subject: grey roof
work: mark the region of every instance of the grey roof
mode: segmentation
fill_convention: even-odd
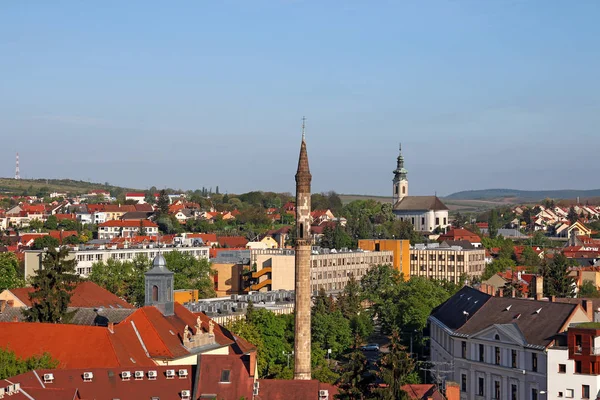
[[[476,247],[470,242],[466,240],[458,240],[454,241],[450,240],[445,240],[439,245],[441,246],[445,245],[449,247],[456,246],[462,247],[464,249],[475,249]]]
[[[145,273],[145,275],[160,275],[171,274],[172,276],[173,272],[169,270],[168,270],[166,261],[164,257],[161,253],[157,253],[159,254],[154,258],[153,262],[153,266],[150,270]]]
[[[447,301],[435,309],[431,315],[458,334],[472,336],[494,325],[503,325],[505,329],[517,329],[529,345],[548,346],[554,338],[566,325],[577,305],[528,299],[504,297],[494,297],[465,286]],[[511,328],[507,328],[510,324],[515,325]]]
[[[135,309],[115,309],[105,308],[101,309],[69,307],[67,310],[67,315],[63,323],[76,325],[97,326],[108,326],[108,322],[119,323],[137,310]],[[11,322],[15,320],[20,321],[25,321],[26,319],[22,313],[25,308],[15,307],[6,307],[4,312],[0,313],[0,322]]]
[[[502,235],[504,237],[515,237],[519,238],[521,237],[525,238],[530,236],[524,234],[517,229],[500,228],[499,230],[498,228],[498,235]],[[489,229],[487,228],[481,228],[480,230],[482,234],[488,234]]]
[[[449,210],[440,199],[436,196],[406,196],[394,205],[394,210],[403,211],[417,211],[438,210]]]
[[[126,212],[121,218],[121,220],[139,220],[148,219],[151,215],[155,214],[153,212],[137,211],[133,211],[129,212]]]

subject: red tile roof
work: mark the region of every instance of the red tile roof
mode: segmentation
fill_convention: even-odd
[[[135,192],[129,192],[131,193],[126,193],[126,197],[140,197],[144,198],[145,197],[145,193]]]
[[[107,290],[90,281],[83,281],[76,286],[72,293],[71,300],[69,304],[70,307],[96,308],[100,307],[109,308],[135,308],[133,306]],[[18,288],[10,289],[10,292],[28,307],[32,305],[28,295],[35,290],[31,287]]]
[[[45,233],[36,233],[34,234],[24,234],[19,237],[19,242],[24,246],[29,246],[36,239],[43,236],[47,236],[49,234]]]
[[[148,220],[112,220],[104,222],[98,225],[100,227],[136,227],[134,228],[140,227],[140,221],[142,222],[144,227],[159,227],[156,224]]]
[[[146,212],[153,212],[154,210],[153,206],[151,204],[145,203],[139,204],[139,203],[134,205],[135,211]]]
[[[136,211],[136,209],[134,205],[130,205],[124,204],[125,205],[117,204],[118,205],[112,204],[106,204],[104,210],[105,212],[109,212],[116,213],[121,212],[123,213],[128,212],[132,212]]]
[[[330,384],[322,383],[317,380],[268,380],[264,379],[259,381],[259,395],[254,397],[257,400],[313,400],[319,398],[319,390],[328,390],[329,394],[329,399],[333,399],[335,394],[337,394],[337,388]]]
[[[465,240],[471,243],[481,243],[481,238],[476,234],[465,229],[459,228],[454,228],[446,233],[439,236],[438,241],[455,240]]]
[[[202,239],[205,244],[209,245],[215,243],[217,243],[217,238],[216,234],[208,233],[187,233],[186,236],[188,238],[198,238]]]
[[[238,247],[246,247],[248,241],[245,237],[239,236],[220,236],[216,239],[221,247],[237,248]]]
[[[78,236],[78,232],[76,231],[61,231],[56,230],[52,231],[49,231],[49,235],[60,241],[62,245],[61,238],[64,239],[70,236]]]

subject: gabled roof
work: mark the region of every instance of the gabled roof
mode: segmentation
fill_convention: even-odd
[[[449,328],[453,330],[457,330],[467,322],[467,316],[473,316],[492,296],[468,286],[465,286],[453,296],[432,311],[431,315],[437,319]],[[466,311],[469,315],[465,314]]]
[[[436,196],[406,196],[394,205],[394,210],[403,211],[421,211],[434,210],[438,211],[443,210],[449,210],[440,199]]]
[[[97,308],[101,307],[108,308],[116,308],[129,309],[134,308],[133,306],[107,290],[90,281],[83,281],[76,286],[72,293],[70,307],[80,307]],[[32,305],[28,295],[35,290],[31,287],[17,288],[7,290],[16,297],[28,307]]]
[[[436,385],[432,384],[407,384],[402,386],[402,390],[406,392],[410,400],[445,400],[444,396],[437,389]]]
[[[248,241],[245,237],[241,236],[219,236],[218,238],[217,236],[217,241],[221,247],[244,247],[247,245]]]
[[[472,232],[462,228],[454,228],[446,233],[439,236],[438,241],[453,240],[465,240],[471,243],[480,243],[481,239],[478,235]]]

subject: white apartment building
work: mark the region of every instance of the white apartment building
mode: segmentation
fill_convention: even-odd
[[[76,248],[72,249],[69,255],[70,259],[77,259],[77,264],[76,269],[78,274],[83,277],[87,277],[92,269],[92,265],[97,262],[106,262],[110,259],[121,261],[131,261],[139,255],[152,259],[158,254],[158,247],[155,245],[142,245],[117,247],[117,245],[109,245],[96,248]],[[209,259],[209,246],[172,246],[160,245],[160,253],[167,253],[173,251],[177,251],[190,254],[199,259]],[[35,270],[40,270],[43,255],[43,251],[39,250],[29,250],[25,252],[25,279],[33,275]]]
[[[127,238],[137,236],[142,224],[146,236],[154,236],[158,234],[158,225],[148,220],[122,220],[124,221],[116,220],[110,220],[98,225],[98,239],[111,239],[121,237]]]
[[[426,277],[430,279],[447,280],[459,284],[465,283],[460,281],[461,276],[474,277],[481,276],[486,267],[485,253],[485,249],[481,248],[473,248],[469,249],[458,246],[451,246],[435,243],[429,244],[417,244],[410,249],[410,276],[419,276]]]
[[[559,303],[518,298],[495,297],[466,286],[447,301],[435,309],[429,317],[430,347],[431,360],[439,372],[433,375],[441,381],[453,381],[459,383],[462,400],[481,400],[486,399],[509,400],[545,400],[549,389],[547,372],[550,365],[548,358],[548,349],[555,343],[555,337],[566,330],[569,324],[589,321],[589,317],[578,304]]]

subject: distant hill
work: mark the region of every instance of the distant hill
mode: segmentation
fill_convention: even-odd
[[[0,193],[7,193],[19,195],[26,193],[33,194],[37,192],[67,192],[73,194],[84,194],[91,190],[100,189],[107,190],[111,192],[135,191],[135,189],[116,186],[99,183],[95,183],[68,179],[21,179],[17,180],[10,178],[0,178]]]
[[[491,200],[515,203],[540,201],[547,198],[556,200],[567,199],[575,199],[578,197],[582,200],[591,198],[600,197],[600,189],[590,190],[551,190],[531,191],[508,189],[487,189],[483,190],[474,190],[457,192],[445,197],[445,199],[454,200]]]

